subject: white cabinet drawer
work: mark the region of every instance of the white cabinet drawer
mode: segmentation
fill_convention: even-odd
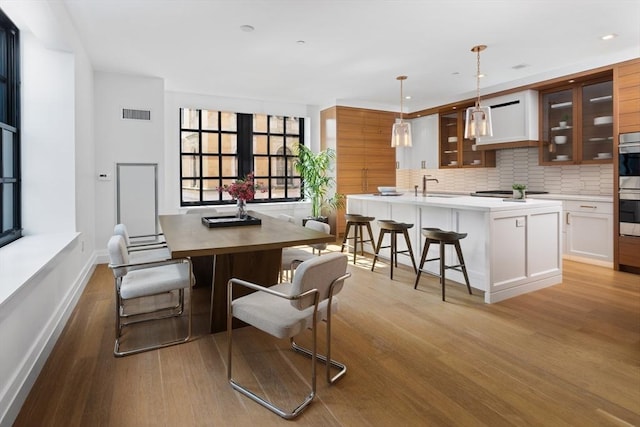
[[[613,202],[604,202],[582,201],[569,201],[565,200],[563,204],[564,211],[571,212],[593,213],[602,214],[613,214]]]

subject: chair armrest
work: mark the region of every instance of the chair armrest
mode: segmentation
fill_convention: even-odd
[[[134,263],[122,264],[108,264],[108,267],[112,269],[120,268],[135,267],[138,269],[150,268],[160,266],[187,262],[187,263],[191,264],[191,258],[177,258],[175,259],[164,260],[158,261],[154,261]]]
[[[317,300],[318,294],[318,289],[313,289],[309,290],[301,294],[295,295],[288,295],[281,292],[275,291],[267,287],[257,284],[240,279],[235,278],[231,278],[228,282],[228,293],[229,301],[233,300],[232,299],[232,285],[235,284],[249,288],[258,291],[262,291],[275,296],[286,299],[291,300],[296,300],[315,293]]]
[[[145,243],[128,245],[127,248],[129,252],[134,252],[159,249],[165,248],[169,247],[168,246],[166,242],[158,242],[154,243]]]

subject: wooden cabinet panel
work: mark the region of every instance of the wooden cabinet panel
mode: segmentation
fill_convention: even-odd
[[[619,253],[619,264],[633,267],[640,268],[640,238],[636,237],[632,237],[620,236],[618,241]]]
[[[388,112],[337,106],[321,112],[321,121],[325,116],[328,121],[335,116],[336,124],[335,146],[336,152],[336,172],[337,192],[344,194],[357,194],[377,192],[377,186],[395,186],[395,149],[390,146],[392,125],[395,119],[394,113]],[[336,215],[337,234],[342,234],[344,230],[344,211],[338,211]]]
[[[616,99],[618,108],[617,112],[618,128],[619,133],[635,132],[640,131],[640,59],[629,63],[618,66],[616,80]]]

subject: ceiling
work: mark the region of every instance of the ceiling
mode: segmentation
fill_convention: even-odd
[[[470,51],[474,45],[484,44],[489,47],[481,53],[482,93],[494,92],[640,56],[640,0],[242,0],[62,0],[96,69],[164,78],[166,90],[320,106],[343,105],[399,110],[400,88],[396,76],[407,75],[403,93],[412,99],[404,101],[404,112],[410,112],[476,96],[476,55]],[[605,42],[599,37],[611,33],[618,34],[616,38]],[[242,31],[242,25],[254,26],[253,32]]]

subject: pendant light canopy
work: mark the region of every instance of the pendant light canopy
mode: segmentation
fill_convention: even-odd
[[[477,72],[476,76],[477,84],[477,97],[475,105],[476,106],[470,107],[466,110],[465,123],[465,131],[464,135],[465,139],[474,139],[483,136],[493,136],[492,127],[490,106],[480,106],[480,52],[486,49],[487,45],[477,45],[472,48],[471,51],[477,53]]]
[[[412,146],[411,130],[410,123],[403,122],[403,81],[407,79],[407,76],[398,76],[397,78],[400,82],[400,119],[394,124],[392,129],[391,146],[394,147],[403,146],[408,147]]]

